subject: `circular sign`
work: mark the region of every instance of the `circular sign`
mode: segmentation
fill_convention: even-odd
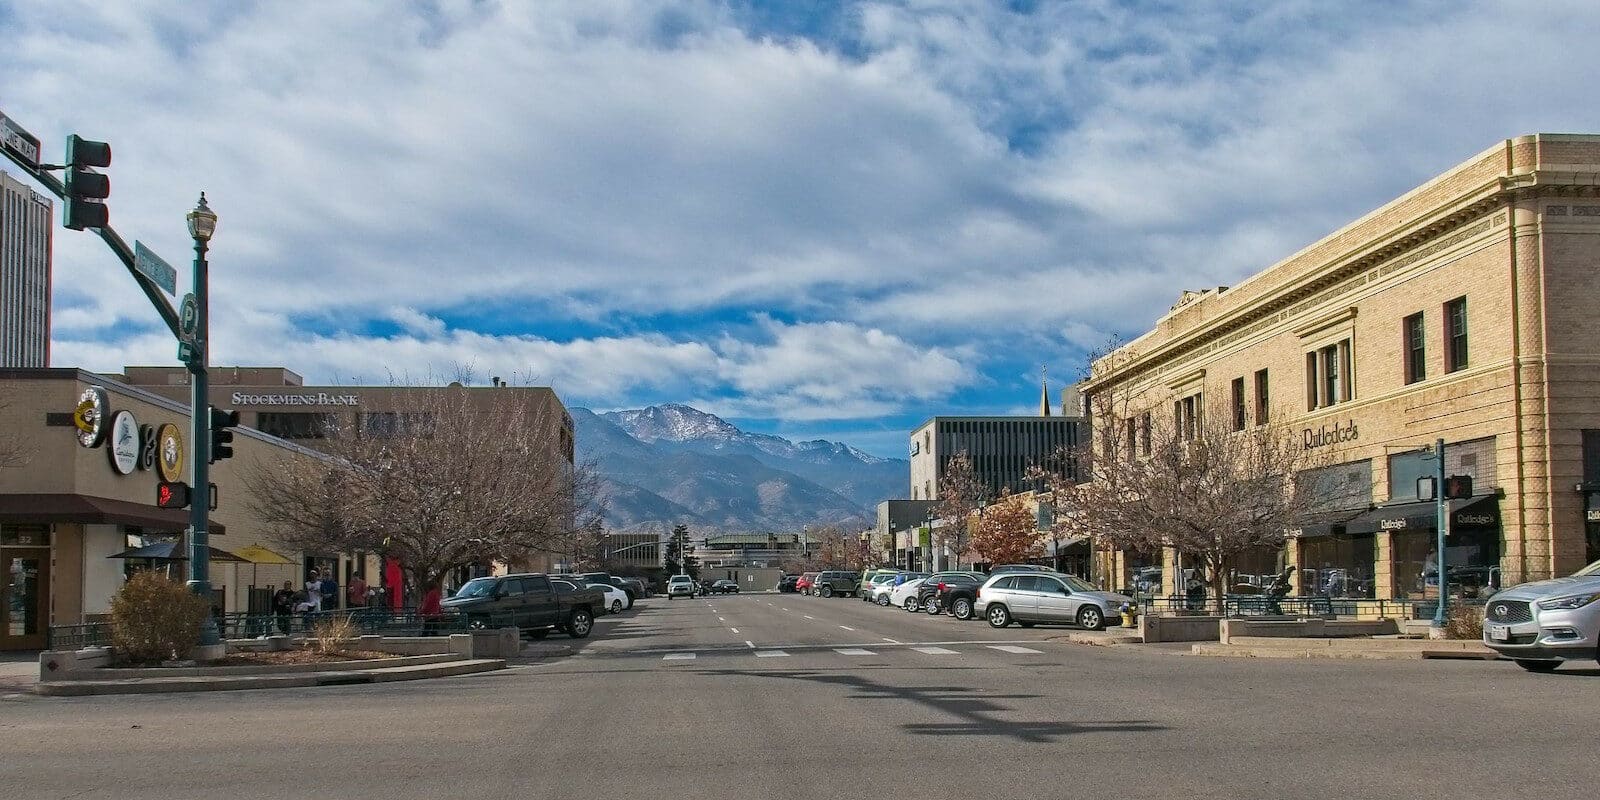
[[[156,460],[159,473],[164,481],[175,482],[182,479],[184,462],[183,441],[179,427],[170,423],[165,423],[158,428],[156,433],[157,445]]]
[[[198,304],[194,294],[190,293],[183,297],[180,308],[180,330],[185,338],[192,339],[196,332],[198,325]]]
[[[132,412],[125,410],[114,412],[109,427],[109,443],[108,452],[111,463],[115,471],[123,475],[131,474],[137,466],[139,455],[139,426]]]
[[[81,394],[73,415],[79,444],[87,448],[96,448],[105,441],[107,430],[108,397],[104,388],[95,386],[87,388]]]

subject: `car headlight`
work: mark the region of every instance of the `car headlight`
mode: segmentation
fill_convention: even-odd
[[[1538,601],[1537,605],[1544,610],[1568,610],[1580,608],[1600,599],[1600,591],[1583,594]]]

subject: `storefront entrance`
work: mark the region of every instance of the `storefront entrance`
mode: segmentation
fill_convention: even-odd
[[[50,551],[48,547],[0,547],[0,650],[41,650],[46,648],[48,640],[50,597],[49,589],[50,571]]]

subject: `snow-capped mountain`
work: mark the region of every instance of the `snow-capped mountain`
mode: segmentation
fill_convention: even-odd
[[[910,479],[908,461],[875,457],[847,445],[819,439],[795,443],[778,436],[745,432],[716,416],[685,405],[671,404],[597,414],[584,409],[573,409],[580,457],[594,462],[612,485],[610,523],[620,528],[659,522],[686,522],[728,530],[772,530],[818,522],[870,521],[879,501],[903,495]]]

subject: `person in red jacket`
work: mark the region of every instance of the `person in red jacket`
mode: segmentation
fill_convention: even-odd
[[[441,594],[438,582],[429,580],[425,585],[425,589],[419,610],[423,625],[423,635],[436,635],[443,613],[441,602]]]

